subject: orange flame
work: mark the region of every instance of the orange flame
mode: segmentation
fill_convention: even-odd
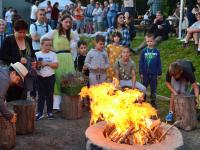
[[[126,89],[125,91],[117,90],[113,84],[109,83],[105,83],[97,85],[96,85],[89,88],[85,87],[81,90],[81,94],[80,92],[81,97],[89,96],[91,100],[91,118],[90,123],[93,124],[97,123],[98,120],[104,120],[109,124],[114,124],[118,133],[124,133],[128,130],[130,126],[134,126],[134,131],[138,131],[141,127],[145,127],[146,130],[151,129],[151,126],[152,122],[150,118],[153,116],[157,116],[157,112],[156,111],[150,104],[145,102],[141,103],[137,103],[137,101],[144,95],[138,90],[134,89]],[[146,131],[140,131],[133,135],[137,137],[133,143],[144,144],[143,137],[143,136]]]

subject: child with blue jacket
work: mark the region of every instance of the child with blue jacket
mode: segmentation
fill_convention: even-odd
[[[161,64],[160,53],[158,49],[154,47],[155,45],[155,40],[153,35],[152,34],[148,34],[145,36],[146,44],[147,42],[147,47],[143,49],[143,50],[140,57],[139,64],[139,71],[142,82],[142,84],[147,88],[149,84],[150,86],[151,92],[150,97],[151,103],[153,107],[157,108],[156,101],[157,80],[157,78],[162,75],[162,68]]]

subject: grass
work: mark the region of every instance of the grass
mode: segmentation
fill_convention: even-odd
[[[197,51],[195,47],[191,44],[190,44],[189,48],[184,49],[182,46],[182,42],[181,42],[174,37],[170,37],[169,39],[165,41],[158,45],[158,47],[157,47],[160,51],[162,66],[162,75],[160,80],[159,78],[158,85],[157,94],[169,97],[170,95],[169,90],[166,88],[165,83],[165,75],[167,71],[169,64],[177,60],[178,59],[186,59],[192,61],[196,69],[195,76],[196,74],[196,78],[200,83],[200,56],[197,56]],[[157,100],[158,107],[159,109],[159,113],[162,120],[164,120],[165,115],[168,113],[169,107],[169,102],[167,101]],[[131,46],[131,48],[135,48],[136,47],[144,40],[144,36],[140,34],[132,41]],[[91,38],[83,37],[82,37],[88,44],[89,49],[94,46]],[[140,54],[136,55],[135,56],[133,53],[132,58],[135,62],[137,66],[137,71],[138,69],[138,67]],[[137,80],[139,80],[139,75],[137,72]]]

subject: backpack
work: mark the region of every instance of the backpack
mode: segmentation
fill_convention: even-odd
[[[49,31],[48,24],[46,24],[46,29],[45,33],[47,33]],[[35,22],[34,24],[35,28],[35,29],[37,33],[37,26]]]

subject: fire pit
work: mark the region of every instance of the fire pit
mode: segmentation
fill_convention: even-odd
[[[110,140],[104,137],[103,132],[105,128],[106,124],[105,122],[100,122],[96,124],[91,126],[87,129],[85,133],[87,140],[86,146],[86,150],[174,150],[183,149],[183,141],[181,132],[175,127],[172,127],[168,132],[166,135],[164,140],[159,143],[150,144],[144,145],[133,145],[121,144],[113,142]],[[170,125],[166,125],[165,123],[162,123],[160,127],[165,131],[170,127]]]
[[[87,146],[87,150],[104,150],[113,149],[120,150],[129,149],[127,150],[137,149],[142,150],[146,149],[151,150],[156,149],[170,150],[174,149],[183,145],[182,136],[178,129],[173,126],[168,125],[161,122],[157,115],[157,110],[150,105],[149,103],[143,102],[143,95],[140,91],[131,89],[127,89],[122,91],[113,86],[117,84],[105,83],[88,88],[83,88],[81,91],[81,97],[89,96],[91,100],[91,115],[90,126],[86,132],[86,136],[88,139]],[[106,121],[103,123],[98,123],[101,121]]]

